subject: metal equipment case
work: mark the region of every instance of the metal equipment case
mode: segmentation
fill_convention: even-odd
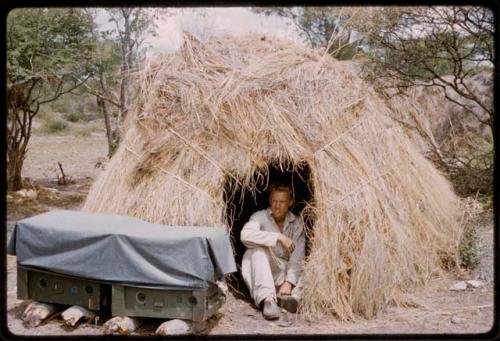
[[[78,305],[86,308],[90,310],[98,310],[109,309],[111,302],[111,286],[94,281],[69,276],[65,276],[48,272],[29,269],[24,268],[18,265],[17,272],[17,295],[18,299],[30,299],[36,301],[67,305]]]
[[[225,297],[219,290],[217,286],[212,284],[207,290],[197,291],[164,290],[115,285],[112,286],[112,316],[136,316],[156,318],[174,319],[185,319],[195,321],[202,321],[207,319],[214,314],[222,305],[225,301]]]
[[[17,256],[18,270],[18,297],[42,302],[81,306],[91,310],[101,310],[105,308],[114,316],[130,316],[160,318],[176,318],[201,321],[211,317],[225,301],[225,297],[215,283],[237,269],[229,236],[224,227],[202,226],[169,226],[154,224],[132,217],[77,211],[55,210],[18,221],[8,244],[8,253]]]
[[[156,289],[106,284],[80,278],[31,269],[27,269],[18,265],[17,274],[17,299],[27,299],[42,302],[66,305],[78,305],[94,311],[111,311],[111,316],[128,316],[173,319],[183,319],[195,321],[204,321],[213,315],[225,303],[225,298],[216,285],[211,284],[207,290],[199,290],[193,291]]]

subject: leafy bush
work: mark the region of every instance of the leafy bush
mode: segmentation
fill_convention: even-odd
[[[91,113],[98,113],[98,108],[94,97],[90,95],[86,94],[68,94],[61,97],[55,101],[50,104],[51,111],[66,114],[70,116],[68,120],[72,122],[76,122],[82,120],[77,117],[83,117],[84,114]]]
[[[39,113],[35,116],[35,120],[40,121],[44,121],[48,119],[50,115],[51,117],[50,110],[48,110],[44,107],[42,106],[39,111]]]
[[[71,111],[72,107],[71,102],[72,104],[72,99],[67,96],[62,96],[50,104],[52,111],[62,113],[66,113]]]
[[[67,121],[72,122],[79,122],[81,121],[86,122],[90,121],[94,119],[94,116],[87,114],[83,113],[85,112],[76,111],[78,112],[73,112],[65,114],[64,117]]]
[[[93,98],[87,98],[86,102],[85,103],[86,111],[89,112],[93,113],[97,113],[99,112],[99,108],[98,107],[95,99]]]
[[[91,136],[91,134],[94,130],[94,128],[92,127],[83,127],[79,129],[78,128],[75,132],[75,135],[81,137],[87,137]]]
[[[49,117],[49,118],[43,121],[42,126],[42,130],[46,133],[55,134],[53,133],[58,133],[64,131],[68,128],[68,124],[64,120],[56,118]]]
[[[465,226],[464,233],[460,242],[459,247],[459,254],[461,265],[466,268],[472,269],[479,264],[480,258],[479,243],[479,239],[476,232],[475,224],[470,223]]]

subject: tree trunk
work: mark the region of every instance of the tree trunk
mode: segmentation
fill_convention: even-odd
[[[26,110],[26,106],[27,98],[24,93],[24,85],[12,86],[7,92],[7,127],[6,131],[7,153],[7,189],[10,191],[16,191],[21,189],[23,185],[22,176],[22,169],[27,149],[28,142],[31,135],[31,129],[32,119],[36,114],[38,109],[34,111],[30,111]]]
[[[120,125],[125,119],[127,112],[127,99],[128,81],[127,76],[128,78],[128,71],[124,69],[126,67],[122,66],[121,74],[120,95],[120,108],[119,117],[118,121]]]
[[[108,145],[108,156],[110,159],[116,149],[116,146],[113,138],[115,134],[113,132],[111,121],[106,105],[104,100],[98,97],[97,98],[97,104],[102,115],[103,115],[104,119],[107,139]]]
[[[111,121],[111,116],[107,109],[106,102],[102,97],[96,96],[97,104],[100,111],[104,118],[105,123],[106,133],[108,144],[108,157],[111,158],[117,148],[118,142],[117,138],[118,134],[116,130],[118,129],[117,124],[113,130],[113,125]],[[107,87],[105,75],[103,73],[99,74],[100,78],[101,93],[106,96],[106,91]]]
[[[132,44],[131,39],[132,29],[130,21],[130,16],[133,10],[134,9],[122,9],[122,13],[124,21],[124,29],[123,36],[121,40],[122,58],[121,73],[120,96],[120,111],[118,121],[118,127],[120,127],[124,121],[128,112],[130,91],[129,90],[130,85],[128,79],[132,65],[132,52],[133,52],[131,48]]]
[[[23,183],[21,174],[24,160],[25,156],[25,151],[22,150],[23,148],[17,144],[13,145],[10,145],[7,152],[7,189],[10,191],[16,191],[22,189]]]

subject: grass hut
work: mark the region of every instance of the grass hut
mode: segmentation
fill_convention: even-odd
[[[409,294],[454,261],[462,229],[457,222],[459,207],[457,198],[444,178],[391,119],[384,103],[357,75],[351,64],[338,61],[318,51],[302,48],[289,42],[267,37],[218,37],[203,43],[185,33],[183,46],[176,52],[151,61],[139,72],[140,91],[133,110],[129,113],[118,150],[91,189],[83,210],[129,215],[152,222],[170,225],[226,225],[234,240],[236,259],[240,261],[243,250],[239,242],[239,231],[252,212],[267,205],[267,186],[270,181],[290,178],[295,188],[295,213],[302,214],[307,222],[307,259],[304,265],[304,299],[299,311],[312,317],[329,312],[343,320],[357,316],[372,317],[388,303],[404,304]]]

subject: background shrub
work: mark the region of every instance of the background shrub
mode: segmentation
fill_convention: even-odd
[[[68,128],[68,123],[60,118],[55,118],[50,116],[42,122],[42,131],[46,133],[53,134],[62,132],[67,130]]]

